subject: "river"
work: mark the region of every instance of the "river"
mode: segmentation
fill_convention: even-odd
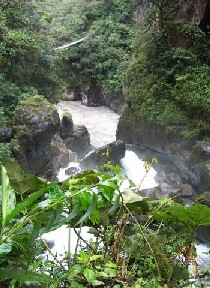
[[[73,121],[75,125],[85,125],[90,133],[90,142],[93,149],[100,147],[116,140],[116,132],[117,126],[119,119],[119,115],[114,112],[107,107],[88,107],[84,105],[79,101],[60,101],[58,105],[58,111],[61,118],[62,114],[66,112],[71,113]],[[54,246],[52,249],[52,253],[56,254],[62,258],[63,254],[70,249],[71,253],[74,253],[77,241],[77,237],[73,230],[63,226],[58,229],[49,233],[43,235],[43,238],[49,242],[54,242]],[[88,227],[83,227],[81,233],[82,238],[83,238],[87,241],[94,237],[88,233]],[[69,177],[65,173],[65,169],[60,169],[58,176],[58,178],[61,182]],[[71,167],[77,166],[77,163],[70,163]],[[70,240],[70,248],[69,245],[69,238]]]
[[[60,115],[65,112],[71,113],[74,124],[79,125],[85,125],[90,133],[90,139],[92,147],[95,148],[105,145],[116,140],[116,130],[119,119],[119,115],[106,107],[88,107],[82,104],[78,101],[61,101],[58,105],[58,111]],[[161,173],[163,179],[165,175],[172,177],[174,182],[179,181],[179,178],[175,167],[172,167],[170,163],[165,162],[161,160],[159,167],[163,170],[158,172],[151,168],[149,172],[145,177],[144,161],[142,160],[148,152],[136,150],[134,147],[130,147],[126,152],[125,158],[120,161],[125,173],[133,180],[133,182],[137,185],[141,184],[141,189],[158,186],[155,179]],[[63,226],[55,231],[46,234],[43,238],[53,241],[55,244],[51,251],[56,254],[64,254],[68,249],[69,236],[71,239],[71,252],[73,253],[77,242],[77,238],[73,230],[70,230]],[[202,266],[210,265],[209,257],[205,254],[210,248],[202,244],[197,245],[198,260]],[[88,228],[84,227],[82,231],[82,237],[88,241],[92,237],[88,232]],[[61,180],[65,180],[61,176]],[[142,178],[144,179],[142,183]],[[149,154],[151,154],[150,150]]]
[[[90,133],[90,141],[93,148],[97,148],[107,144],[116,140],[116,132],[119,119],[119,115],[107,107],[104,106],[100,107],[88,107],[84,105],[79,101],[61,101],[58,106],[58,110],[61,117],[63,113],[67,112],[71,113],[74,124],[79,125],[85,125]],[[141,189],[157,186],[156,182],[154,179],[156,172],[152,167],[145,176],[146,171],[144,167],[144,162],[139,158],[135,152],[127,148],[125,156],[121,161],[121,165],[128,177],[138,186],[141,182]],[[60,180],[64,180],[64,174],[62,168],[60,175]],[[142,178],[145,180],[142,183]]]
[[[84,105],[79,101],[60,101],[58,107],[59,115],[65,112],[69,112],[71,113],[74,124],[81,125],[85,125],[90,133],[90,139],[91,145],[95,148],[105,145],[115,140],[116,140],[116,132],[117,126],[119,119],[119,115],[114,112],[107,107],[101,106],[103,107],[88,107]]]

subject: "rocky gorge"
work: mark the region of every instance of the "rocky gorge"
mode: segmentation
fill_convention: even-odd
[[[185,139],[172,133],[166,133],[165,129],[157,125],[150,123],[144,119],[131,121],[127,113],[128,119],[124,113],[124,118],[122,117],[119,122],[117,132],[117,139],[123,140],[127,143],[146,147],[161,155],[173,163],[177,168],[184,181],[195,187],[197,191],[202,192],[208,190],[210,186],[210,156],[209,151],[210,143],[200,141],[197,139]]]
[[[61,102],[57,108],[40,98],[35,100],[35,104],[25,107],[17,113],[15,120],[16,124],[14,128],[19,145],[19,149],[15,153],[15,157],[20,164],[25,168],[33,172],[38,176],[44,177],[49,180],[55,179],[60,169],[68,166],[70,162],[81,164],[84,169],[91,168],[98,168],[103,164],[111,160],[119,164],[119,159],[124,157],[125,151],[125,144],[121,141],[115,141],[115,137],[110,139],[109,134],[114,135],[107,130],[102,131],[103,141],[99,138],[95,141],[91,141],[89,132],[85,125],[75,124],[72,119],[71,110],[68,106],[68,102]],[[69,176],[78,171],[69,167],[67,172]],[[80,101],[78,106],[82,107]],[[85,157],[86,153],[91,152]],[[115,116],[116,121],[118,116]],[[104,122],[105,126],[108,124]],[[113,116],[110,120],[114,119]],[[105,107],[101,109],[107,109]],[[116,127],[111,129],[116,129]]]
[[[173,196],[177,194],[183,193],[183,198],[192,199],[197,194],[208,190],[210,186],[210,164],[208,143],[204,143],[197,140],[190,140],[184,139],[172,134],[168,134],[159,126],[154,125],[144,120],[140,120],[130,121],[131,117],[124,112],[120,118],[117,114],[109,112],[108,108],[104,106],[95,108],[93,107],[87,107],[76,101],[64,101],[59,103],[58,108],[51,106],[46,111],[42,110],[37,111],[32,109],[26,110],[16,116],[16,123],[19,128],[22,127],[18,135],[20,149],[15,154],[16,158],[23,167],[35,172],[36,175],[48,178],[54,180],[60,169],[68,166],[69,162],[79,163],[85,169],[99,169],[101,165],[109,161],[119,164],[119,160],[125,156],[125,142],[128,149],[133,150],[139,157],[145,161],[152,162],[152,158],[156,158],[158,162],[152,164],[157,172],[156,179],[158,187],[150,189],[150,194],[158,198],[164,195]],[[90,113],[100,113],[94,117],[98,122],[101,116],[100,124],[90,120]],[[72,174],[76,170],[69,168],[68,173]],[[102,116],[102,111],[107,113],[107,116]],[[116,130],[117,142],[114,135]]]

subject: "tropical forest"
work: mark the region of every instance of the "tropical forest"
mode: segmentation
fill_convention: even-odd
[[[94,288],[210,288],[210,0],[0,0],[0,288]]]

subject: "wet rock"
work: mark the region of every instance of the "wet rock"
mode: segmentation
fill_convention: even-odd
[[[81,157],[83,157],[86,153],[90,151],[91,146],[90,145],[90,136],[88,131],[86,127],[82,125],[74,125],[71,114],[67,112],[65,112],[61,120],[61,124],[59,129],[60,135],[65,144],[68,149],[76,153]]]
[[[125,142],[121,141],[118,140],[108,144],[95,150],[91,152],[84,158],[82,162],[84,167],[88,169],[99,169],[102,165],[111,161],[116,164],[119,164],[119,160],[125,156]]]
[[[82,100],[82,95],[81,90],[80,88],[75,86],[75,87],[72,88],[67,90],[66,92],[69,96],[70,99],[76,101]]]
[[[77,153],[80,157],[82,157],[89,152],[91,147],[90,144],[90,135],[86,127],[82,125],[74,125],[72,129],[67,129],[67,132],[62,134],[63,135],[62,138],[68,149],[72,151]],[[65,134],[65,138],[64,136]]]
[[[92,78],[90,82],[90,86],[89,87],[86,91],[82,91],[82,96],[83,104],[87,106],[97,107],[106,105],[106,102],[104,94],[102,90],[97,83],[97,80],[93,78]]]
[[[83,149],[87,152],[87,145],[89,148],[89,134],[85,127],[78,127],[74,126],[70,113],[65,113],[60,124],[59,114],[53,105],[46,101],[46,99],[38,98],[34,101],[32,106],[27,103],[27,108],[22,107],[22,111],[15,116],[16,124],[16,133],[20,147],[19,151],[15,153],[16,158],[23,167],[34,172],[38,176],[44,177],[50,180],[54,180],[61,167],[67,167],[70,161],[79,162],[78,154],[74,153]],[[69,140],[73,138],[73,144],[69,145]],[[74,151],[69,151],[74,147]]]
[[[197,142],[196,147],[198,150],[200,148],[202,152],[210,156],[210,143]]]
[[[78,173],[79,171],[80,173],[80,168],[78,167],[70,167],[65,170],[65,174],[70,176]]]
[[[71,114],[67,112],[66,111],[63,115],[61,122],[60,127],[59,129],[61,138],[65,138],[69,136],[73,133],[73,130],[74,126]]]
[[[181,204],[185,206],[190,206],[194,204],[194,200],[195,200],[197,194],[195,190],[190,186],[192,185],[186,184],[182,184],[177,186],[180,188],[174,195],[171,195],[171,196],[175,202]]]
[[[106,105],[108,106],[114,111],[119,114],[120,114],[121,111],[125,103],[125,98],[123,93],[119,91],[120,92],[115,92],[111,93],[107,96],[106,97]]]
[[[176,135],[168,133],[160,126],[150,123],[143,119],[133,120],[127,108],[120,119],[117,130],[117,139],[124,140],[126,143],[140,145],[159,153],[174,164],[178,170],[182,178],[182,183],[189,183],[199,191],[206,191],[210,186],[210,162],[209,155],[201,149],[196,149],[197,141],[184,139]]]
[[[52,173],[53,170],[54,172],[54,177],[52,178],[55,178],[58,173],[60,169],[60,168],[64,168],[68,166],[69,162],[73,161],[76,162],[76,161],[79,162],[79,158],[77,154],[73,152],[68,149],[63,141],[59,136],[60,135],[56,135],[52,138],[50,146],[51,152],[51,157],[50,159],[48,171],[45,172],[45,175],[48,176],[47,179]]]
[[[201,241],[204,243],[206,243],[210,244],[210,226],[199,226],[196,230],[196,237]]]
[[[16,158],[21,165],[25,168],[34,172],[39,176],[44,176],[47,170],[49,177],[54,175],[56,171],[50,171],[51,168],[53,168],[51,164],[52,157],[51,150],[51,141],[58,131],[60,123],[59,115],[52,105],[51,109],[47,109],[50,107],[44,107],[38,111],[38,109],[28,109],[23,112],[16,115],[15,119],[17,127],[16,132],[20,147],[19,151],[15,152]]]
[[[181,197],[188,198],[193,198],[196,194],[196,192],[191,185],[187,184],[181,184],[179,185],[180,189],[180,193]]]
[[[144,197],[155,199],[160,199],[164,197],[166,197],[166,196],[160,186],[158,186],[156,187],[143,189],[141,190],[136,189],[132,189],[132,191],[141,196]]]

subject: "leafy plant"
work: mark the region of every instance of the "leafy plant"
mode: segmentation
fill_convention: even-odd
[[[21,169],[17,164],[7,163],[6,165],[11,182],[9,180],[6,169],[2,165],[1,188],[1,223],[0,246],[0,279],[1,283],[18,283],[23,287],[28,283],[33,284],[38,283],[44,287],[114,287],[160,287],[175,287],[184,282],[187,286],[189,277],[188,267],[192,262],[196,267],[194,241],[195,241],[194,232],[199,225],[210,225],[210,208],[200,204],[188,207],[173,203],[170,199],[150,200],[135,194],[130,189],[122,191],[123,178],[120,173],[120,168],[106,163],[99,172],[85,171],[70,178],[61,185],[55,182],[47,183],[40,180],[31,174]],[[69,251],[59,260],[40,237],[43,233],[54,230],[64,224],[75,230],[78,238],[74,256]],[[96,239],[89,243],[81,237],[80,230],[84,226],[90,226]],[[46,248],[52,260],[48,259],[43,253]]]

